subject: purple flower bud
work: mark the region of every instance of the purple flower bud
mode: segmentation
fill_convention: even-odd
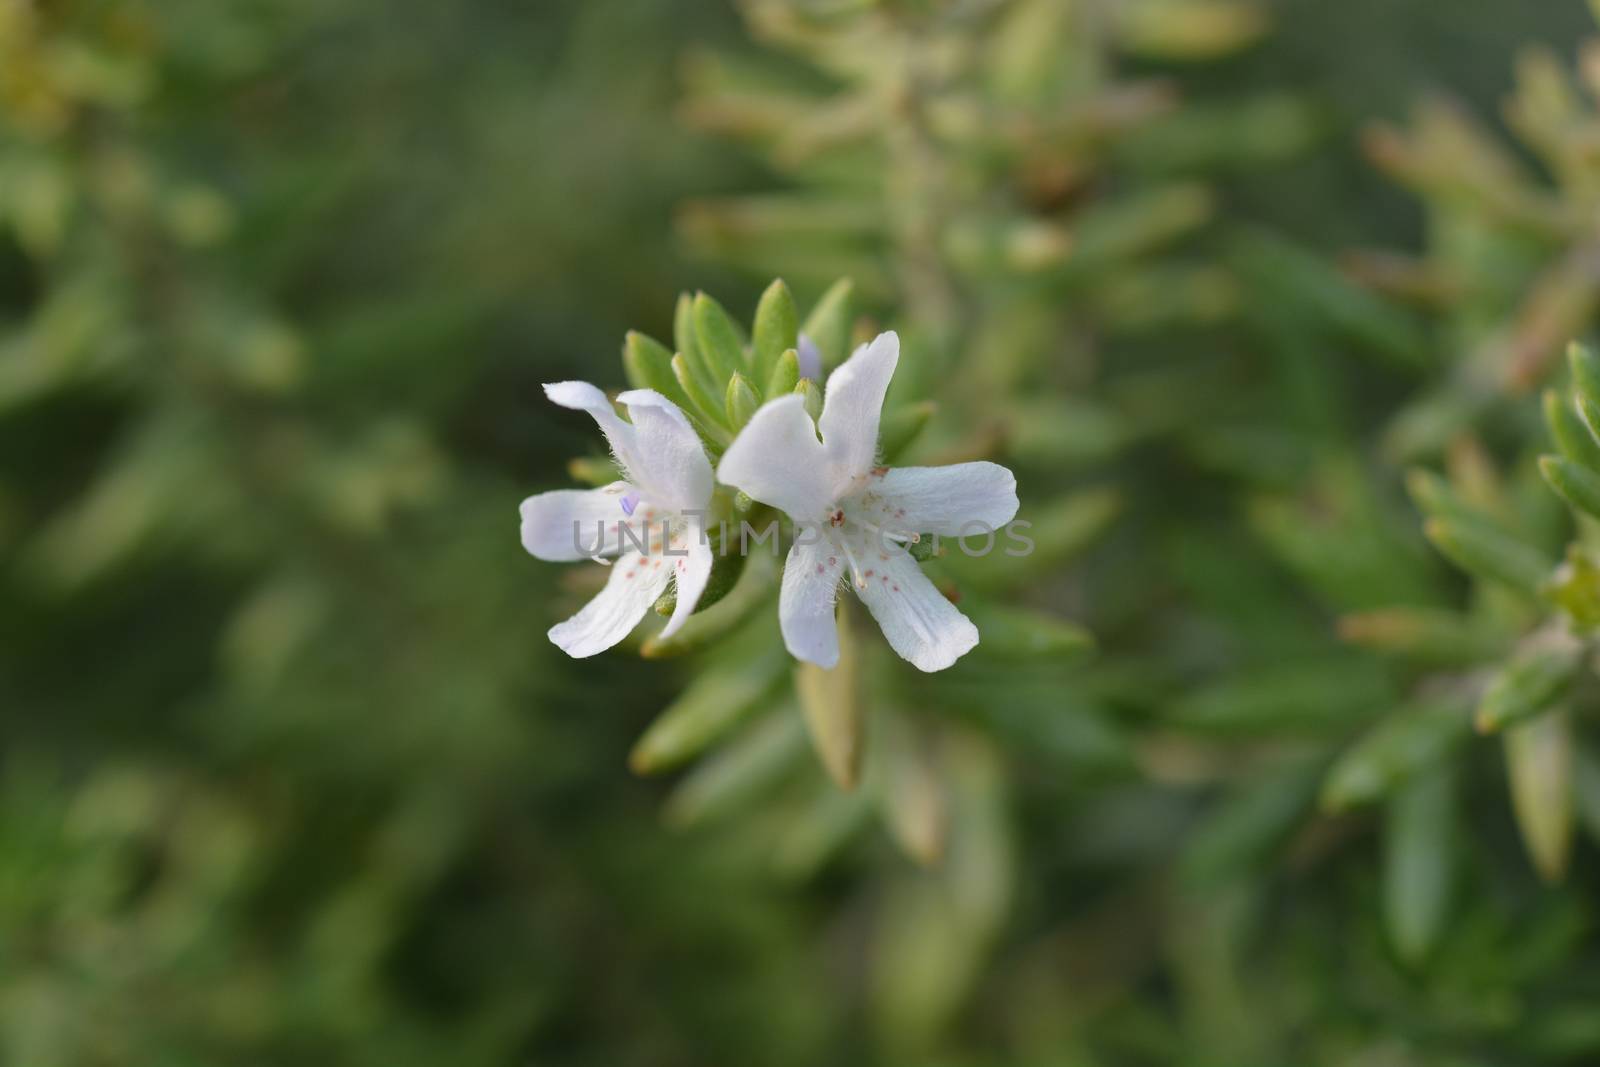
[[[816,343],[802,332],[798,338],[797,353],[800,377],[820,382],[822,369],[822,355]]]

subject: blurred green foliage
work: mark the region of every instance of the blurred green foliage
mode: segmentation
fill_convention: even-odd
[[[0,0],[0,803],[0,1063],[22,1067],[238,1064],[570,1064],[1557,1065],[1600,1058],[1593,836],[1600,831],[1600,749],[1594,749],[1598,373],[1560,354],[1596,317],[1596,65],[1593,22],[1576,0],[1507,13],[1499,4],[1196,0],[751,0],[738,8],[631,0],[443,5],[365,0]],[[620,388],[626,331],[673,338],[673,293],[709,289],[743,322],[773,275],[791,284],[803,316],[839,275],[855,279],[855,315],[827,319],[825,348],[891,321],[907,339],[914,461],[993,454],[1014,466],[1043,550],[1025,566],[954,558],[929,564],[969,591],[990,655],[922,680],[864,641],[854,676],[788,678],[765,621],[686,661],[563,660],[543,632],[583,599],[582,576],[527,560],[512,534],[514,503],[596,457],[589,427],[546,406],[538,383],[577,377]],[[862,788],[840,791],[808,751],[806,722],[845,708],[865,742]],[[737,714],[732,737],[663,735],[658,717],[696,704]],[[676,783],[633,776],[701,754]]]

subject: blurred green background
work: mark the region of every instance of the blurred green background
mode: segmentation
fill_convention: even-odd
[[[1016,872],[1013,907],[957,1005],[913,1039],[875,1008],[874,985],[944,965],[938,953],[886,977],[866,951],[883,880],[920,877],[880,833],[860,836],[807,880],[775,878],[734,835],[662,826],[668,783],[629,774],[628,748],[689,672],[624,654],[568,662],[543,636],[576,602],[566,571],[526,557],[513,531],[521,497],[566,483],[565,462],[597,449],[590,425],[545,403],[540,383],[577,377],[620,388],[619,346],[630,327],[669,337],[675,293],[704,287],[744,315],[780,263],[709,253],[683,221],[685,202],[788,184],[761,155],[682,120],[685,72],[712,50],[784,79],[810,76],[759,44],[726,2],[310,0],[0,0],[0,888],[0,1063],[22,1067],[321,1065],[1084,1064],[1499,1064],[1600,1063],[1600,956],[1593,939],[1594,856],[1581,854],[1563,888],[1541,889],[1523,868],[1503,810],[1483,833],[1514,844],[1475,865],[1499,866],[1429,968],[1401,967],[1377,941],[1376,844],[1345,821],[1318,832],[1351,842],[1327,874],[1296,880],[1314,846],[1251,854],[1252,888],[1192,914],[1160,903],[1158,884],[1212,792],[1156,788],[1136,769],[1087,777],[1028,751],[1006,770]],[[1566,61],[1594,22],[1578,2],[1280,0],[1261,39],[1210,62],[1130,56],[1121,71],[1170,79],[1188,100],[1289,94],[1317,117],[1298,148],[1216,169],[1217,212],[1233,227],[1329,263],[1352,246],[1416,252],[1427,233],[1418,201],[1362,158],[1361,130],[1445,91],[1493,123],[1521,45],[1544,41]],[[1145,653],[1186,664],[1170,681],[1209,675],[1268,633],[1331,633],[1331,612],[1233,521],[1234,459],[1197,471],[1157,444],[1120,453],[1102,476],[1143,503],[1052,588],[1100,636],[1118,729],[1148,726],[1175,689],[1146,698]],[[1275,350],[1311,361],[1302,390],[1338,389],[1355,452],[1429,372],[1361,362],[1309,333],[1173,323],[1104,343],[1105,361]],[[1231,986],[1206,972],[1212,947],[1245,940],[1273,991]],[[1294,423],[1281,397],[1249,396],[1243,422]],[[1147,597],[1117,591],[1159,569]],[[1548,1019],[1525,996],[1534,982],[1547,990]],[[803,272],[791,279],[804,302],[821,291]],[[1293,919],[1265,933],[1242,914]],[[1211,418],[1205,399],[1168,422]]]

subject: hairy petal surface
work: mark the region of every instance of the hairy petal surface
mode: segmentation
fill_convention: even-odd
[[[887,331],[861,348],[831,374],[827,382],[819,425],[827,454],[832,465],[836,492],[873,467],[877,449],[881,413],[885,397],[899,358],[899,341],[894,331]]]
[[[892,546],[875,554],[863,574],[864,586],[856,590],[896,653],[922,671],[931,672],[947,668],[980,642],[977,628],[937,589],[906,550]]]
[[[648,483],[640,486],[652,501],[677,511],[702,510],[708,506],[714,487],[713,474],[699,437],[682,411],[667,398],[651,389],[624,391],[618,398],[628,409],[635,431],[636,442],[647,470]]]
[[[861,502],[868,520],[887,529],[952,536],[1002,528],[1014,518],[1019,506],[1015,477],[1009,469],[991,462],[979,461],[936,467],[896,467],[873,479]]]
[[[848,572],[841,549],[813,529],[807,537],[797,538],[786,559],[781,586],[779,606],[780,626],[788,652],[798,659],[829,670],[839,662],[838,632],[835,620],[835,603],[841,576]]]
[[[681,540],[675,538],[671,545],[673,551],[688,551],[687,557],[671,556],[664,557],[671,565],[676,587],[676,604],[671,618],[661,633],[661,637],[669,637],[676,633],[693,613],[709,579],[714,561],[714,553],[705,534],[704,520],[697,519],[690,522]]]
[[[624,422],[603,392],[586,382],[570,381],[545,385],[546,395],[557,405],[589,413],[600,427],[629,480],[647,498],[672,510],[703,509],[709,500],[713,485],[709,463],[688,420],[672,402],[652,390],[633,390],[621,396],[635,422]]]
[[[573,658],[586,658],[607,650],[622,641],[640,621],[665,588],[673,570],[661,564],[661,557],[647,557],[631,549],[620,556],[612,566],[606,587],[573,617],[551,628],[549,635],[551,641]]]
[[[792,394],[769,401],[758,410],[724,454],[717,473],[722,482],[734,486],[756,500],[782,510],[798,521],[813,521],[823,517],[833,498],[828,475],[827,454],[816,436],[815,427],[800,396]]]
[[[631,486],[620,480],[604,488],[589,490],[557,490],[529,497],[520,506],[522,545],[535,558],[556,562],[572,561],[599,556],[615,555],[619,550],[617,524],[629,522],[621,503]]]

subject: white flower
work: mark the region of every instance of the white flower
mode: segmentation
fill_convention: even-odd
[[[931,468],[874,466],[881,409],[899,354],[897,334],[888,331],[861,349],[829,376],[819,425],[812,422],[799,395],[779,397],[760,408],[723,456],[717,476],[755,499],[786,511],[802,530],[786,560],[780,598],[780,623],[787,647],[795,657],[832,669],[840,658],[833,606],[840,579],[846,574],[896,652],[924,672],[945,669],[979,642],[977,628],[936,589],[901,542],[918,540],[919,532],[952,536],[1002,528],[1016,513],[1018,502],[1013,473],[994,463],[974,462]]]
[[[662,636],[674,634],[692,613],[709,578],[713,554],[705,533],[705,517],[714,487],[712,471],[697,435],[680,409],[652,389],[623,392],[617,400],[627,407],[631,422],[624,421],[601,390],[585,382],[571,381],[545,385],[546,396],[560,406],[589,412],[602,429],[627,479],[601,489],[552,491],[528,498],[520,506],[523,547],[537,558],[556,562],[615,555],[606,587],[575,616],[549,630],[549,638],[572,657],[588,657],[615,646],[637,625],[671,580],[677,581],[676,608]]]

